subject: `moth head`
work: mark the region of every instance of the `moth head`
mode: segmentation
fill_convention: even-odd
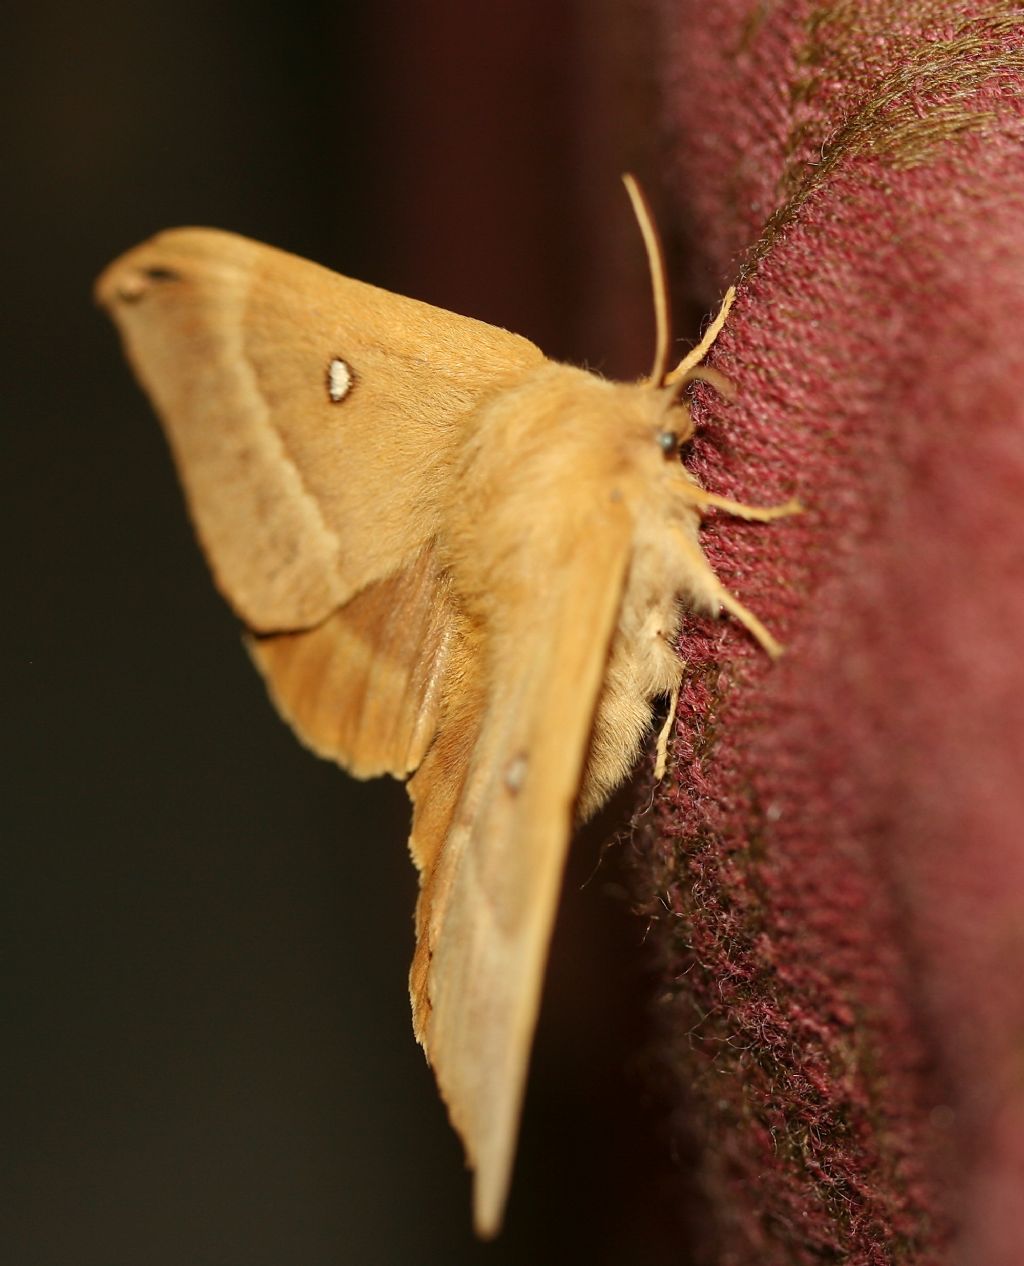
[[[657,394],[662,398],[664,410],[656,437],[656,443],[666,459],[677,459],[680,450],[693,436],[694,428],[688,395],[684,394],[688,384],[698,381],[707,383],[729,401],[735,394],[731,382],[719,372],[706,366],[693,366],[681,375],[656,388]]]
[[[615,454],[640,475],[647,487],[665,477],[672,483],[682,472],[682,456],[695,431],[688,402],[675,391],[655,389],[644,383],[616,383],[594,379],[595,389],[588,411],[585,429],[590,434],[599,431],[607,436],[606,452]]]
[[[652,436],[656,450],[664,462],[678,463],[681,450],[693,436],[694,428],[688,401],[680,397],[678,391],[673,389],[658,389],[656,394],[660,399],[661,406],[656,415]]]

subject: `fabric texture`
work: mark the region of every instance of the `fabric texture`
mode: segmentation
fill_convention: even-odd
[[[824,1261],[1016,1265],[1024,1250],[1024,729],[1024,6],[963,0],[813,2],[662,0],[671,184],[681,232],[694,243],[709,309],[729,281],[739,280],[737,305],[709,360],[738,386],[734,404],[698,387],[691,468],[712,491],[764,505],[799,495],[807,513],[768,526],[709,516],[704,545],[720,576],[788,648],[774,666],[734,621],[692,621],[680,648],[689,666],[666,788],[655,805],[656,822],[635,842],[638,900],[659,928],[668,1062],[680,1081],[680,1130],[701,1142],[706,1257],[720,1266]]]

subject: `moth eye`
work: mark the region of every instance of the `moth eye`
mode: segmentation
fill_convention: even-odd
[[[354,374],[348,363],[343,359],[336,357],[330,360],[327,372],[327,386],[329,398],[332,403],[339,403],[350,393],[354,380]]]
[[[657,437],[657,442],[659,446],[666,458],[673,456],[677,453],[679,446],[679,436],[677,432],[673,431],[661,431]]]

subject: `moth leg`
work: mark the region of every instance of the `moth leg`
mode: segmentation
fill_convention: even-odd
[[[693,487],[686,490],[687,497],[700,505],[714,507],[746,520],[763,522],[802,513],[803,507],[799,500],[795,498],[775,506],[767,507],[755,507],[710,493],[699,487]]]
[[[707,585],[707,590],[703,596],[705,601],[715,601],[743,624],[771,658],[778,659],[783,652],[783,647],[771,634],[762,622],[725,588],[711,567],[699,545],[689,539],[680,528],[674,526],[674,534],[678,537],[684,553],[688,556]]]
[[[718,597],[722,607],[742,623],[772,659],[777,659],[783,654],[783,647],[771,634],[763,623],[731,593],[724,586],[718,585]]]
[[[664,776],[667,763],[667,751],[669,739],[676,716],[681,684],[677,683],[672,689],[669,696],[669,707],[667,715],[659,733],[657,743],[654,776],[655,781],[659,782]]]
[[[682,380],[688,381],[687,374],[691,378],[696,377],[691,372],[707,355],[724,325],[735,298],[735,287],[729,287],[724,297],[718,313],[711,323],[698,344],[682,359],[675,369],[669,372],[663,380],[666,386]],[[712,379],[706,379],[716,384]]]

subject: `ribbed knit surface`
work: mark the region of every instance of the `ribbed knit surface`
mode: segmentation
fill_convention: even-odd
[[[1015,1266],[1024,1258],[1024,60],[1024,7],[963,1],[834,3],[662,0],[674,194],[681,228],[697,243],[711,277],[740,283],[735,310],[710,359],[739,389],[731,406],[701,387],[691,466],[709,489],[762,505],[799,495],[808,512],[770,526],[709,518],[704,545],[724,580],[788,647],[774,666],[734,622],[691,622],[681,648],[690,668],[656,830],[637,845],[639,902],[659,921],[666,991],[663,1013],[670,1062],[688,1087],[685,1128],[703,1142],[707,1259],[719,1266],[830,1261]]]

